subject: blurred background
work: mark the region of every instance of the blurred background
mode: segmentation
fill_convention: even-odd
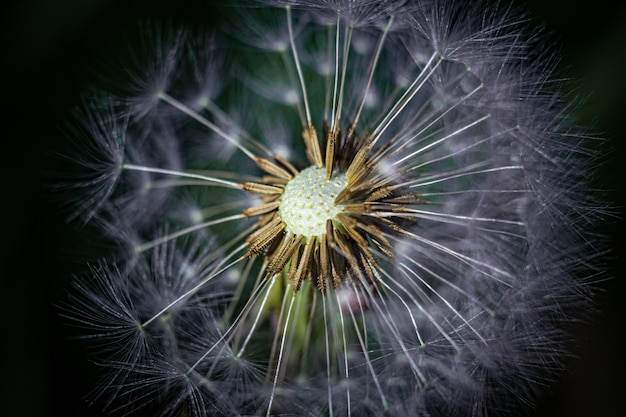
[[[94,374],[80,343],[70,339],[72,331],[61,324],[56,303],[63,298],[69,279],[61,246],[68,238],[66,228],[43,192],[50,152],[60,139],[59,126],[80,99],[80,93],[93,77],[93,69],[88,66],[104,47],[105,43],[142,17],[166,17],[207,24],[214,18],[209,1],[115,0],[5,0],[0,7],[0,189],[2,193],[0,207],[0,333],[0,416],[105,416],[98,407],[88,407],[83,398],[93,386]],[[624,313],[625,205],[626,151],[624,146],[626,126],[626,2],[603,0],[531,0],[514,2],[528,12],[533,21],[546,27],[563,51],[560,75],[576,80],[577,94],[585,99],[577,112],[581,124],[591,126],[598,135],[606,139],[601,148],[610,152],[592,181],[606,193],[616,211],[597,231],[611,238],[613,253],[606,261],[612,279],[601,283],[592,324],[574,328],[579,342],[569,369],[553,394],[545,398],[534,415],[543,417],[622,416],[626,410],[623,336],[626,329],[621,319]]]

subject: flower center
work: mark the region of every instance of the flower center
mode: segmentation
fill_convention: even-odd
[[[335,220],[337,215],[343,211],[343,205],[334,203],[336,197],[346,187],[346,179],[345,174],[334,175],[328,182],[326,178],[326,169],[312,166],[302,171],[287,183],[281,198],[279,209],[280,216],[284,222],[286,231],[309,238],[315,236],[319,237],[326,232],[326,223],[328,219]]]

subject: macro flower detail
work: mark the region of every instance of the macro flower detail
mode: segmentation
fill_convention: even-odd
[[[410,205],[420,203],[420,197],[398,184],[393,184],[394,175],[377,171],[375,161],[380,155],[371,155],[372,141],[366,143],[351,157],[349,151],[355,150],[354,135],[345,139],[338,150],[339,133],[329,132],[325,140],[326,146],[323,160],[315,128],[308,128],[303,134],[312,165],[300,172],[285,160],[283,167],[264,159],[257,159],[259,167],[271,176],[262,183],[242,183],[243,190],[266,196],[264,203],[244,210],[244,215],[265,217],[259,221],[259,229],[246,238],[249,245],[247,256],[257,254],[272,245],[265,255],[268,261],[267,275],[272,276],[280,273],[290,263],[289,279],[297,292],[305,278],[311,277],[322,292],[330,282],[337,288],[349,277],[353,276],[364,284],[375,280],[375,269],[379,267],[372,249],[393,259],[392,248],[383,230],[395,234],[404,231],[392,218],[411,212]],[[343,164],[335,163],[335,157]]]
[[[129,55],[115,65],[126,78],[106,81],[89,94],[68,131],[70,168],[59,181],[62,198],[87,230],[93,229],[114,246],[77,279],[64,313],[97,347],[96,355],[107,371],[97,395],[108,409],[132,413],[146,408],[164,416],[264,415],[395,416],[507,415],[529,406],[555,379],[566,355],[566,324],[578,318],[589,302],[584,277],[593,274],[594,245],[587,232],[594,219],[593,193],[585,186],[587,147],[569,119],[566,103],[555,91],[551,57],[538,52],[536,41],[514,11],[486,1],[463,7],[452,1],[266,1],[221,10],[220,26],[206,30],[152,22],[139,25],[140,39],[129,43]]]

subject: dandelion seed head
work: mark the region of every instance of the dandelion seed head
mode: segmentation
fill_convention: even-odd
[[[106,92],[104,104],[89,106],[78,140],[89,139],[78,165],[93,172],[75,180],[86,201],[70,196],[77,207],[119,241],[118,251],[133,253],[104,260],[102,269],[92,271],[93,287],[80,283],[70,312],[106,342],[120,346],[108,350],[112,373],[106,381],[112,396],[135,407],[154,398],[164,402],[163,415],[327,415],[332,416],[407,415],[488,415],[515,411],[518,403],[532,403],[536,385],[550,383],[564,350],[561,326],[586,301],[576,275],[589,266],[582,219],[591,218],[591,209],[580,203],[585,177],[578,168],[579,138],[567,129],[566,113],[551,90],[543,93],[552,65],[527,54],[533,37],[526,39],[512,10],[487,2],[463,6],[449,0],[421,2],[357,0],[260,0],[253,8],[228,8],[226,21],[206,35],[160,26],[146,32],[153,55],[147,62],[148,72],[132,69],[130,86]]]
[[[314,236],[321,237],[326,231],[326,224],[328,220],[337,222],[336,215],[342,211],[342,205],[336,205],[334,201],[338,194],[344,190],[346,184],[345,175],[339,174],[327,181],[325,169],[312,166],[302,171],[288,182],[282,195],[279,210],[280,215],[285,224],[285,231],[299,235],[303,235],[308,239]]]

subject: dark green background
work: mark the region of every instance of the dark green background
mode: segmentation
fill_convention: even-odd
[[[67,284],[60,244],[68,237],[52,205],[47,202],[41,186],[49,159],[44,149],[53,149],[60,137],[57,129],[92,75],[86,64],[99,53],[105,42],[145,16],[169,17],[210,24],[213,15],[208,2],[181,0],[167,2],[159,0],[25,0],[4,2],[0,7],[0,159],[0,334],[2,338],[0,354],[0,416],[103,416],[97,407],[87,408],[81,397],[89,390],[93,377],[79,344],[67,339],[73,330],[61,326],[57,309],[53,304],[63,297],[63,289]],[[604,147],[612,152],[593,180],[598,188],[604,189],[617,214],[599,227],[612,241],[613,255],[607,262],[613,280],[603,283],[598,298],[594,324],[576,328],[581,344],[575,351],[580,358],[571,362],[571,373],[563,379],[554,395],[545,399],[536,416],[621,416],[626,409],[623,334],[626,329],[620,316],[624,314],[624,220],[626,153],[624,145],[626,121],[626,7],[621,1],[533,0],[525,5],[534,20],[553,32],[563,50],[562,75],[577,79],[578,94],[587,98],[578,111],[581,123],[593,126],[599,135],[607,139]]]

